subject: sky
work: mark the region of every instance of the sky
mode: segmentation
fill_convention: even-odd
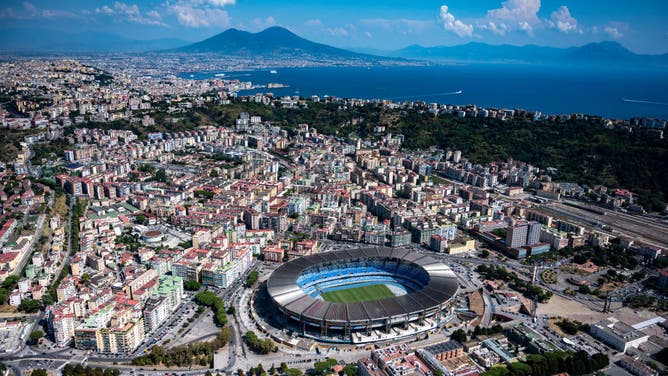
[[[71,32],[97,32],[114,33],[132,39],[178,38],[188,41],[196,41],[209,37],[232,27],[255,32],[270,26],[283,26],[307,39],[340,47],[392,50],[415,44],[427,46],[442,45],[450,46],[472,42],[521,45],[531,44],[559,47],[576,46],[598,41],[616,41],[636,53],[655,54],[668,52],[668,0],[493,0],[334,0],[293,0],[289,1],[255,0],[0,0],[0,28],[22,28]]]

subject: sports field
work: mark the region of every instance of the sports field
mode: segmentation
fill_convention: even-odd
[[[335,303],[351,303],[365,301],[385,299],[394,297],[395,295],[385,284],[375,284],[374,285],[370,285],[337,290],[321,293],[323,300]]]

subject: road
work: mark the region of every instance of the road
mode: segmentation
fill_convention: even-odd
[[[489,327],[492,319],[494,308],[493,304],[489,295],[483,292],[484,307],[483,316],[481,319],[481,321],[480,325],[483,327]]]

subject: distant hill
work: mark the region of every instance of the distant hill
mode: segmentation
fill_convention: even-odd
[[[560,48],[531,45],[520,46],[506,45],[492,45],[474,42],[450,47],[442,46],[426,47],[418,45],[413,45],[394,51],[376,52],[387,56],[436,61],[470,61],[503,62],[552,63],[558,64],[565,63],[569,64],[598,63],[605,62],[615,65],[640,64],[659,65],[668,65],[668,54],[658,55],[641,55],[633,53],[618,43],[608,42],[591,43],[578,47]]]
[[[188,41],[170,38],[148,40],[130,39],[113,33],[89,32],[71,33],[48,29],[22,28],[0,28],[0,50],[19,52],[51,52],[55,53],[86,52],[96,53],[101,52],[142,52],[174,48],[188,44]]]
[[[218,53],[226,55],[247,56],[276,56],[283,55],[295,57],[303,56],[339,59],[348,59],[379,60],[379,56],[358,53],[310,41],[301,37],[282,27],[271,27],[257,33],[252,33],[232,28],[205,40],[189,45],[175,49],[169,52],[204,53]]]

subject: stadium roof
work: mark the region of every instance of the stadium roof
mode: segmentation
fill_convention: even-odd
[[[275,270],[267,281],[268,292],[274,301],[292,314],[308,321],[315,322],[327,321],[329,325],[384,320],[389,318],[406,317],[434,309],[447,302],[456,294],[458,287],[457,277],[447,265],[430,256],[404,249],[395,249],[383,247],[370,247],[322,253],[302,257],[284,264]],[[429,279],[422,289],[403,295],[381,300],[350,303],[335,303],[312,297],[298,285],[297,278],[307,269],[325,263],[373,258],[382,258],[401,259],[422,268],[428,273]]]

